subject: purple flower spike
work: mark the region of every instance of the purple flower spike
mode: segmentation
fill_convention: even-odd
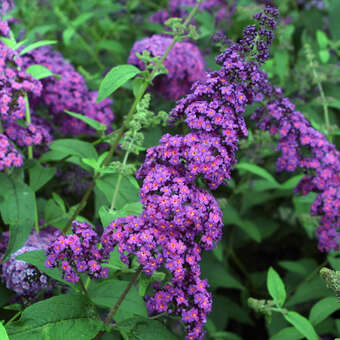
[[[109,254],[116,246],[123,262],[129,263],[129,255],[136,255],[145,273],[150,275],[158,269],[166,269],[172,274],[169,284],[156,283],[153,287],[155,295],[146,297],[147,305],[150,314],[159,313],[166,311],[180,315],[187,328],[187,340],[203,339],[204,335],[203,327],[212,305],[212,298],[208,290],[208,281],[200,279],[201,273],[199,264],[202,250],[213,249],[222,236],[222,213],[214,197],[206,190],[197,187],[196,181],[199,177],[213,190],[230,178],[239,139],[248,134],[243,116],[246,106],[259,97],[266,75],[260,68],[261,63],[269,56],[268,49],[273,37],[270,31],[276,26],[272,18],[277,16],[277,12],[267,7],[264,14],[257,16],[260,27],[252,26],[245,29],[242,41],[238,44],[234,44],[217,58],[217,62],[222,66],[220,70],[206,75],[206,79],[195,83],[192,87],[190,94],[178,101],[170,116],[171,123],[183,119],[192,131],[184,136],[167,134],[162,137],[159,145],[148,149],[145,162],[137,172],[137,177],[143,180],[140,195],[144,213],[137,217],[131,216],[117,219],[106,228],[101,239],[104,250]]]

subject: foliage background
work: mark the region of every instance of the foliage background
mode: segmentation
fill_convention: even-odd
[[[314,231],[318,221],[310,217],[310,205],[314,198],[312,194],[305,196],[293,196],[293,190],[302,173],[276,173],[275,168],[275,139],[267,133],[258,131],[252,122],[248,119],[249,138],[241,143],[238,157],[239,163],[234,170],[231,183],[215,193],[223,212],[224,232],[223,239],[214,251],[205,253],[202,262],[202,277],[209,279],[214,298],[213,310],[207,324],[208,334],[207,339],[299,339],[303,338],[280,313],[272,313],[270,324],[260,315],[255,314],[248,306],[248,298],[270,299],[266,284],[268,269],[272,266],[283,279],[287,293],[285,307],[310,318],[319,336],[326,335],[333,339],[340,334],[340,320],[339,307],[332,292],[318,274],[324,265],[335,270],[340,268],[340,252],[322,253],[318,250]],[[13,16],[22,21],[15,27],[15,36],[25,35],[29,42],[40,40],[57,40],[55,47],[70,61],[85,78],[90,89],[97,90],[105,74],[114,66],[126,63],[129,52],[134,42],[154,33],[162,33],[163,27],[147,20],[157,10],[167,6],[167,1],[131,0],[122,1],[100,0],[65,0],[43,1],[17,0]],[[339,147],[340,137],[339,120],[340,98],[339,84],[340,78],[339,56],[340,52],[340,2],[336,0],[324,1],[324,9],[313,7],[309,9],[293,0],[281,0],[277,2],[281,18],[274,45],[271,50],[272,57],[264,67],[273,83],[280,86],[318,130],[327,133],[322,102],[317,83],[323,87],[329,109],[331,137]],[[243,27],[252,22],[251,16],[261,8],[255,1],[240,0],[230,21],[215,24],[211,14],[205,13],[197,16],[201,34],[197,43],[205,57],[207,69],[213,71],[216,67],[214,60],[219,51],[219,46],[213,43],[211,36],[217,31],[226,32],[228,39],[239,40]],[[38,206],[41,215],[53,220],[53,208],[62,215],[79,201],[78,197],[65,194],[57,181],[52,180],[39,191]],[[115,130],[119,127],[133,98],[132,85],[130,80],[114,93]],[[97,188],[83,216],[95,224],[99,222],[98,207],[107,203],[105,195]],[[118,208],[122,208],[124,204],[138,201],[138,189],[126,178],[119,192]],[[145,139],[143,147],[147,148],[158,143],[159,139],[170,128],[158,126],[144,130]],[[165,110],[169,112],[175,103],[153,95],[151,105],[153,111]],[[330,307],[322,309],[325,317],[312,318],[311,310],[319,300],[327,301]],[[163,317],[168,327],[180,340],[183,336],[173,320]],[[8,304],[10,293],[1,285],[0,290],[0,305],[4,308]],[[136,296],[125,306],[125,313],[138,308],[138,303],[143,303],[136,292]],[[150,339],[150,329],[156,326],[150,324],[139,330],[139,339]],[[130,157],[129,162],[137,166],[143,162],[144,154]],[[1,308],[1,318],[7,320],[14,314],[11,310]],[[111,196],[115,183],[106,183],[107,196]],[[120,339],[116,332],[105,335],[105,339]],[[129,279],[129,275],[123,272],[118,275],[121,280]],[[84,312],[84,306],[79,304],[79,316]],[[79,139],[90,140],[88,136],[78,136]],[[111,291],[120,287],[115,287],[106,287]],[[82,328],[79,324],[74,336]],[[93,290],[105,289],[96,286]]]

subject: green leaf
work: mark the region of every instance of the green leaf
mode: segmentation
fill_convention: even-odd
[[[65,226],[66,221],[68,218],[66,213],[62,211],[62,210],[58,204],[53,199],[49,199],[45,207],[44,216],[46,223],[46,224],[54,226],[61,229]]]
[[[124,271],[131,271],[129,267],[124,263],[120,260],[120,254],[117,249],[116,247],[110,254],[110,259],[109,257],[108,263],[103,263],[102,266],[105,267],[112,269],[115,271],[117,270]]]
[[[316,32],[316,36],[320,49],[326,49],[328,44],[328,38],[326,34],[322,31],[321,30],[317,30]]]
[[[141,90],[145,83],[145,79],[144,79],[140,77],[136,77],[133,81],[133,93],[135,98],[138,97],[139,94]]]
[[[286,320],[294,326],[301,334],[307,338],[307,340],[318,340],[319,338],[314,329],[312,325],[309,321],[309,320],[304,317],[301,315],[293,311],[289,311],[288,313],[284,314],[283,314]]]
[[[324,283],[320,276],[315,276],[314,278],[308,281],[301,283],[296,290],[293,296],[287,300],[286,307],[289,308],[294,306],[300,303],[304,303],[308,301],[319,299],[325,297],[329,297],[331,293]]]
[[[270,173],[266,170],[254,164],[246,163],[239,163],[235,165],[235,169],[236,168],[240,170],[245,170],[264,178],[269,182],[276,185],[278,188],[280,185]]]
[[[121,86],[130,79],[141,72],[139,69],[132,65],[120,65],[112,68],[110,72],[105,76],[100,85],[98,95],[97,102],[99,102],[111,95],[113,93]]]
[[[267,276],[267,288],[272,298],[282,307],[286,299],[286,292],[284,284],[278,273],[271,267],[270,266]]]
[[[123,176],[120,187],[116,203],[117,209],[121,209],[130,202],[135,202],[139,200],[139,188],[134,185],[135,181],[134,177],[130,176]],[[101,190],[104,194],[107,199],[107,203],[111,205],[112,198],[117,181],[118,175],[116,174],[111,175],[106,175],[100,178],[96,182],[97,188]]]
[[[221,331],[219,332],[212,332],[211,335],[215,340],[223,339],[228,340],[242,340],[242,338],[236,334],[228,332]]]
[[[53,178],[57,170],[57,168],[53,167],[46,167],[42,166],[39,162],[35,162],[35,163],[34,167],[30,168],[29,169],[30,186],[35,193],[37,191]]]
[[[11,299],[11,297],[13,294],[14,293],[2,285],[0,285],[0,307],[4,307],[3,306],[8,304]]]
[[[278,264],[283,268],[291,272],[293,272],[301,275],[302,276],[307,276],[314,269],[315,269],[316,264],[314,260],[310,259],[299,259],[301,260],[293,261],[280,261]]]
[[[9,338],[6,331],[5,327],[3,325],[1,321],[0,326],[0,339],[3,340],[9,340]]]
[[[42,40],[44,41],[39,41],[31,44],[23,49],[19,54],[21,56],[33,50],[42,46],[55,44],[58,42],[54,40]]]
[[[252,188],[254,191],[258,191],[260,192],[268,190],[277,189],[277,185],[268,181],[264,179],[254,179],[251,184]],[[245,184],[249,187],[249,183]]]
[[[116,211],[113,211],[109,209],[109,208],[105,206],[101,206],[98,212],[101,222],[101,223],[103,226],[104,227],[108,226],[109,224],[117,218],[117,214]]]
[[[244,308],[230,299],[223,297],[222,303],[224,301],[224,305],[223,312],[227,314],[228,317],[237,321],[241,323],[250,325],[254,325],[254,324],[249,316],[249,309]],[[214,296],[214,299],[221,299],[221,295],[217,295],[217,297]]]
[[[221,207],[223,214],[223,223],[226,224],[234,224],[238,226],[246,232],[251,238],[257,242],[261,242],[261,234],[256,224],[249,220],[242,220],[242,219],[239,213],[230,203],[226,203]]]
[[[57,193],[53,192],[52,195],[53,198],[55,202],[56,202],[63,212],[66,212],[66,207],[64,202],[62,198]]]
[[[48,340],[72,339],[91,340],[101,329],[102,322],[95,318],[93,308],[85,297],[80,295],[64,294],[41,301],[30,306],[25,309],[19,321],[11,324],[6,329],[11,340],[33,340],[37,339]]]
[[[297,175],[289,179],[283,183],[281,185],[280,189],[285,190],[291,190],[295,188],[300,181],[304,176],[303,174],[301,175]]]
[[[294,327],[288,327],[281,329],[278,333],[271,337],[270,336],[270,340],[288,340],[286,339],[293,340],[299,340],[303,338],[303,334],[302,336]]]
[[[143,297],[146,293],[147,290],[149,286],[152,281],[152,279],[150,275],[145,275],[147,274],[142,273],[139,278],[138,281],[138,289],[139,295]]]
[[[137,216],[141,214],[143,210],[142,204],[140,202],[136,202],[134,203],[129,203],[125,205],[122,209],[116,210],[111,210],[104,206],[100,207],[99,211],[99,215],[103,226],[106,226],[116,219],[120,217],[124,217],[133,215]]]
[[[334,312],[340,309],[340,305],[338,299],[335,297],[327,297],[317,302],[312,308],[310,312],[309,321],[315,326],[323,321]]]
[[[340,40],[340,23],[338,14],[340,13],[340,2],[337,0],[332,0],[328,2],[330,3],[330,4],[328,12],[329,23],[329,27],[331,35],[332,41],[336,41]]]
[[[76,31],[73,27],[69,26],[71,27],[69,27],[63,31],[62,35],[63,41],[66,46],[69,46],[72,38]]]
[[[201,262],[202,275],[208,279],[209,283],[214,290],[219,287],[228,288],[232,288],[242,290],[244,289],[243,285],[228,271],[226,269],[224,265],[216,261],[214,255],[208,253],[203,254],[202,264]]]
[[[112,40],[105,40],[105,39],[99,41],[96,46],[99,50],[107,50],[116,54],[122,54],[124,50],[124,46],[118,41]]]
[[[283,49],[279,49],[277,54],[275,52],[274,59],[274,65],[276,74],[278,75],[280,79],[280,83],[283,84],[285,79],[289,73],[289,55],[288,51]]]
[[[295,196],[293,197],[293,201],[295,209],[295,213],[298,215],[305,214],[310,214],[310,207],[316,197],[316,193],[311,192],[309,194],[301,196]]]
[[[224,204],[221,208],[223,213],[223,223],[226,224],[234,224],[239,226],[242,222],[241,218],[239,214],[239,213],[234,206],[227,202],[228,203]]]
[[[72,284],[62,279],[62,275],[60,270],[56,268],[52,269],[45,266],[46,257],[45,252],[44,250],[34,250],[36,251],[27,252],[17,256],[16,259],[24,261],[36,267],[40,271],[44,273],[55,280],[56,280],[68,285]]]
[[[98,283],[93,280],[88,290],[89,298],[97,305],[111,309],[115,304],[129,283],[128,281],[121,281],[113,279],[104,281]],[[139,315],[147,317],[147,313],[145,303],[142,297],[139,295],[137,290],[133,287],[134,288],[130,289],[126,297],[120,306],[114,318],[116,322],[122,321],[132,317],[135,315]]]
[[[0,37],[0,42],[1,40],[4,44],[5,42],[5,45],[11,49],[15,50],[16,48],[17,43],[16,42],[15,40],[9,39],[4,37]]]
[[[42,65],[34,64],[35,65],[30,65],[25,71],[26,73],[31,75],[34,78],[38,80],[41,79],[52,76],[55,76],[55,74],[51,72],[48,68]]]
[[[245,231],[252,239],[259,243],[261,240],[261,234],[258,228],[258,225],[249,220],[242,220],[241,224],[239,224],[239,227]]]
[[[321,50],[317,53],[319,53],[319,56],[322,63],[327,64],[330,59],[330,54],[328,50]]]
[[[83,141],[75,139],[58,139],[60,140],[53,141],[50,145],[50,149],[54,151],[58,151],[64,155],[64,157],[72,155],[77,156],[81,158],[92,158],[97,159],[98,155],[96,150],[94,146],[90,143]]]
[[[83,24],[94,16],[96,14],[93,12],[89,12],[85,13],[81,13],[72,23],[73,28],[74,27],[78,27]]]
[[[122,322],[118,323],[118,328],[121,332],[121,333],[126,335],[125,339],[132,340],[178,340],[178,338],[167,329],[161,322],[157,320],[153,320],[136,316],[136,317],[128,319]]]
[[[2,260],[5,261],[9,259],[10,255],[22,247],[32,230],[34,221],[35,199],[32,189],[20,180],[9,177],[2,173],[0,173],[0,186],[1,190],[0,195],[0,210],[2,218],[5,223],[10,225],[10,238],[8,248]]]
[[[87,165],[91,168],[95,170],[100,170],[100,165],[99,165],[97,160],[88,158],[83,158],[81,159],[83,163]]]
[[[106,125],[99,122],[82,114],[76,113],[66,110],[64,112],[82,121],[93,128],[98,131],[104,131],[108,128],[107,127]]]

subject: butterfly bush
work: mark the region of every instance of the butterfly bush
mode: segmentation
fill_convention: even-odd
[[[216,189],[230,177],[232,166],[236,161],[235,156],[238,140],[248,134],[243,115],[246,105],[251,104],[258,96],[265,74],[259,70],[259,65],[269,57],[268,48],[273,38],[272,30],[276,27],[275,19],[278,15],[276,10],[266,6],[265,14],[255,16],[260,24],[258,29],[255,25],[246,28],[241,42],[230,47],[216,59],[221,70],[207,74],[205,81],[196,82],[188,95],[179,101],[170,115],[172,124],[183,119],[191,131],[184,136],[167,134],[162,137],[159,145],[148,149],[145,161],[137,173],[137,177],[143,180],[140,195],[144,210],[139,217],[132,216],[115,220],[105,230],[102,236],[103,249],[110,253],[116,246],[123,262],[129,263],[129,254],[135,254],[145,273],[151,275],[154,271],[164,267],[171,273],[170,283],[164,285],[160,282],[153,285],[154,295],[146,297],[147,305],[150,314],[166,312],[180,315],[187,328],[187,339],[200,339],[204,337],[203,326],[206,321],[206,316],[211,310],[212,298],[208,290],[208,281],[200,279],[201,273],[199,264],[202,250],[212,250],[222,235],[222,213],[215,199],[208,190],[198,186],[198,180],[205,183],[210,189]]]
[[[204,64],[204,60],[198,48],[190,42],[176,42],[164,62],[164,64],[168,71],[168,75],[161,75],[155,79],[153,88],[165,97],[171,99],[176,99],[182,96],[189,91],[194,82],[204,79],[205,75]],[[136,53],[141,53],[145,50],[150,51],[151,57],[162,56],[172,42],[172,38],[160,35],[153,35],[152,37],[148,37],[136,42],[132,48],[128,59],[128,63],[138,66],[140,69],[144,69],[144,64],[142,60],[138,59]]]
[[[18,122],[26,117],[26,102],[25,95],[30,96],[41,96],[42,86],[40,81],[36,80],[30,75],[26,73],[22,70],[23,63],[22,59],[17,52],[8,47],[0,41],[0,109],[1,136],[0,171],[6,167],[9,168],[13,166],[21,166],[23,162],[23,156],[15,148],[14,143],[20,146],[42,145],[44,143],[49,143],[51,139],[50,131],[45,122],[40,118],[32,116],[31,123],[24,125]]]
[[[28,298],[33,298],[43,290],[46,292],[52,291],[56,286],[55,281],[48,277],[48,276],[41,272],[34,266],[24,261],[16,259],[17,256],[28,252],[40,250],[46,250],[48,245],[51,240],[55,239],[59,232],[54,228],[50,227],[40,230],[39,235],[34,231],[29,237],[24,246],[10,256],[10,259],[1,265],[1,280],[5,283],[7,288],[14,291],[18,296]],[[9,238],[9,232],[4,232],[1,237],[0,245],[2,256],[7,247]]]
[[[47,268],[53,268],[57,267],[61,268],[63,273],[62,277],[67,281],[75,283],[79,281],[80,278],[79,273],[87,273],[92,278],[100,278],[107,277],[108,273],[108,268],[103,268],[101,265],[107,258],[106,254],[103,249],[99,249],[99,237],[89,224],[85,222],[83,223],[74,221],[72,225],[73,234],[67,235],[61,235],[54,241],[50,243],[46,251],[47,257],[45,264]]]
[[[277,150],[281,152],[281,156],[277,159],[277,170],[291,172],[299,168],[304,169],[306,173],[294,191],[305,195],[311,192],[318,193],[311,207],[311,215],[320,217],[320,225],[316,230],[319,243],[318,248],[323,251],[329,251],[333,249],[339,249],[340,231],[339,233],[340,221],[340,153],[336,149],[334,145],[330,143],[322,133],[312,128],[310,124],[301,112],[296,111],[294,105],[289,100],[283,96],[281,89],[273,87],[268,82],[264,92],[269,102],[265,107],[260,107],[251,117],[260,123],[257,123],[260,129],[267,130],[272,134],[277,134],[280,136]]]
[[[111,107],[112,103],[111,99],[107,98],[96,104],[97,95],[97,91],[90,91],[88,88],[82,75],[78,73],[70,63],[66,61],[62,55],[58,52],[53,50],[49,45],[35,49],[24,56],[24,69],[34,64],[39,64],[46,67],[55,74],[60,76],[60,79],[53,77],[48,77],[41,80],[42,86],[42,93],[34,99],[33,104],[35,106],[43,105],[47,107],[53,118],[54,123],[60,127],[62,133],[76,135],[81,134],[93,134],[95,130],[80,120],[68,115],[64,111],[66,110],[82,114],[87,117],[94,119],[110,127],[114,117]],[[108,131],[113,131],[109,128]]]

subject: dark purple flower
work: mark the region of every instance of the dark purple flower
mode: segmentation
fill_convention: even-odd
[[[204,60],[198,48],[190,42],[177,42],[171,50],[168,56],[164,62],[164,64],[168,71],[168,75],[162,75],[156,78],[154,82],[154,89],[162,94],[165,98],[176,99],[188,92],[194,82],[204,79],[205,75],[204,64]],[[166,37],[159,35],[153,35],[152,37],[144,39],[135,43],[130,53],[128,63],[138,66],[140,69],[144,69],[144,64],[141,60],[137,58],[136,53],[142,53],[142,51],[146,50],[150,52],[152,57],[163,55],[171,43],[172,38]]]
[[[16,292],[20,297],[33,298],[41,291],[50,292],[56,285],[56,283],[46,275],[38,270],[37,268],[21,260],[16,259],[17,256],[25,253],[37,250],[46,249],[48,244],[51,240],[55,239],[58,232],[53,228],[43,229],[38,235],[34,230],[23,247],[11,255],[10,259],[2,264],[2,268],[1,280],[5,283],[7,288]],[[2,239],[6,238],[8,243],[8,232],[4,232]]]
[[[61,128],[61,132],[65,134],[69,133],[73,135],[77,135],[81,133],[88,134],[93,134],[95,130],[78,119],[68,115],[64,111],[66,110],[81,114],[98,121],[108,127],[108,131],[112,131],[111,126],[114,116],[111,108],[112,100],[108,98],[96,104],[97,92],[89,90],[82,75],[77,72],[72,65],[67,62],[60,53],[55,51],[50,46],[45,46],[34,50],[23,56],[23,68],[25,69],[33,64],[40,64],[46,67],[54,73],[59,75],[60,79],[53,77],[48,77],[41,80],[42,86],[42,92],[40,96],[35,96],[33,102],[34,106],[42,104],[48,108],[53,117],[55,124]]]

